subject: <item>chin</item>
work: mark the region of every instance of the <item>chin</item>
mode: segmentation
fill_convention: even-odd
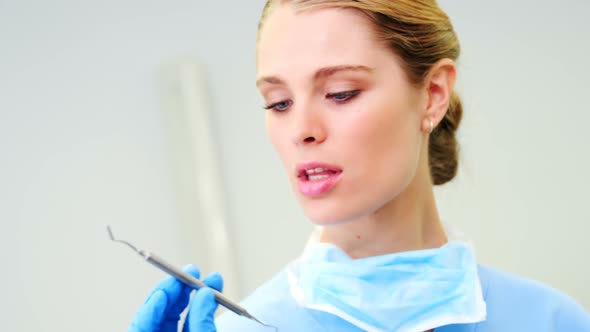
[[[335,202],[329,202],[325,200],[313,200],[311,201],[301,201],[304,212],[308,219],[312,221],[315,224],[321,226],[327,226],[341,224],[350,222],[359,218],[364,214],[353,211],[356,210],[349,205],[343,204],[338,204]],[[345,209],[341,208],[344,206],[348,207]]]

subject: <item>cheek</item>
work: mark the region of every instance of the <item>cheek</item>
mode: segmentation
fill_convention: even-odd
[[[401,186],[408,182],[416,170],[419,145],[419,118],[409,103],[395,102],[389,101],[377,103],[365,110],[359,110],[357,118],[350,122],[347,129],[342,131],[343,141],[348,142],[348,146],[343,147],[351,150],[351,154],[347,156],[347,163],[354,166],[353,171],[359,175],[359,179],[377,185],[384,183],[393,184],[397,187]],[[364,183],[357,183],[360,188]]]
[[[282,128],[280,128],[279,124],[273,116],[272,114],[268,113],[266,115],[266,127],[269,138],[271,142],[277,151],[278,153],[278,147],[280,144],[280,138],[281,140],[280,133]],[[271,111],[266,111],[269,112]]]
[[[283,164],[287,167],[288,151],[289,145],[288,139],[285,135],[285,130],[281,127],[280,122],[273,118],[271,114],[266,116],[266,126],[268,135],[271,142],[275,150],[278,154]]]

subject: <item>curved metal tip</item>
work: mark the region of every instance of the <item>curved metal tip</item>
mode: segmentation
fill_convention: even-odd
[[[109,237],[112,241],[115,241],[115,239],[112,232],[110,225],[108,225],[106,226]]]
[[[278,328],[274,326],[267,324],[253,317],[251,318],[260,324],[266,327],[274,329],[277,332],[278,332]]]
[[[261,323],[263,326],[274,329],[275,332],[278,332],[278,328],[274,326],[262,323]]]
[[[117,242],[124,244],[128,246],[132,249],[139,254],[141,254],[139,250],[134,246],[128,242],[127,241],[121,240],[115,238],[110,226],[111,225],[108,225],[106,226],[109,237],[112,241]]]

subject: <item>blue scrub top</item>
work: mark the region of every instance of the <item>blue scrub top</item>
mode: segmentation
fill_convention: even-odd
[[[487,319],[479,323],[450,325],[436,328],[434,332],[522,332],[526,331],[543,332],[590,332],[590,314],[571,298],[560,292],[543,284],[480,265],[478,269],[484,298],[487,308]],[[250,313],[264,322],[278,327],[279,332],[327,331],[350,332],[359,332],[363,330],[334,315],[320,311],[303,308],[290,295],[286,269],[248,296],[242,304]],[[263,332],[274,331],[231,312],[225,312],[216,321],[218,331]]]

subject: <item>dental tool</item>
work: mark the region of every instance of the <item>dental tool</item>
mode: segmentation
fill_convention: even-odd
[[[115,238],[109,225],[107,229],[109,237],[112,241],[121,243],[126,245],[132,249],[147,261],[156,267],[174,277],[186,285],[197,290],[208,286],[198,279],[185,272],[178,268],[173,266],[162,258],[150,252],[143,250],[137,248],[129,242]],[[227,298],[222,293],[212,288],[216,301],[221,305],[233,312],[239,315],[252,320],[266,327],[272,328],[278,332],[278,328],[274,326],[264,323],[249,313],[242,307]]]

